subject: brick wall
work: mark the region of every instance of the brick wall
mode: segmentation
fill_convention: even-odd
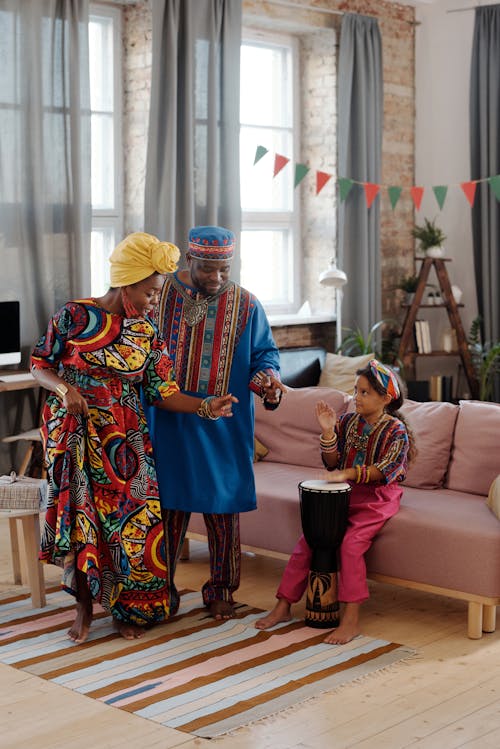
[[[292,33],[298,35],[303,77],[303,99],[301,103],[302,160],[314,169],[323,169],[330,173],[336,171],[335,102],[336,35],[340,27],[341,15],[293,9],[261,0],[243,0],[244,25]],[[314,4],[317,8],[363,13],[376,16],[379,21],[383,47],[384,101],[383,166],[382,179],[384,185],[414,185],[414,131],[415,113],[414,80],[415,73],[414,38],[414,8],[376,0],[304,0],[304,4]],[[123,9],[124,80],[125,232],[143,229],[144,217],[144,183],[151,72],[151,0],[144,0]],[[326,266],[335,249],[335,191],[332,179],[317,197],[313,177],[309,174],[298,188],[304,229],[302,250],[305,262],[301,280],[303,300],[309,299],[313,312],[327,311],[332,307],[331,292],[317,284],[318,275]],[[381,251],[383,315],[389,317],[399,315],[399,293],[393,293],[397,278],[414,270],[412,228],[414,219],[413,204],[404,194],[393,212],[385,190],[379,198],[381,202]],[[304,345],[304,332],[303,325],[286,328],[286,345]]]

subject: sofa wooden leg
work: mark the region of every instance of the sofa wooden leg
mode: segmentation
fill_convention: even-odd
[[[468,602],[468,637],[472,639],[480,639],[482,635],[483,605],[476,602]]]
[[[484,632],[490,633],[495,632],[496,628],[496,605],[483,605],[483,617],[482,628]]]

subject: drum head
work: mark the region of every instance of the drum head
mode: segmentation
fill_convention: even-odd
[[[325,480],[307,480],[299,483],[299,488],[312,491],[319,491],[330,492],[332,493],[350,491],[351,487],[348,483],[341,483],[329,482]]]

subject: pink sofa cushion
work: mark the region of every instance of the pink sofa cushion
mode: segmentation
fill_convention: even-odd
[[[460,407],[455,431],[454,446],[446,486],[451,489],[487,496],[491,483],[500,472],[500,451],[498,441],[500,433],[500,404],[478,401],[460,401]]]
[[[435,489],[443,486],[446,473],[449,464],[454,430],[458,412],[458,406],[443,402],[418,402],[407,400],[402,407],[401,411],[413,433],[417,450],[417,457],[409,467],[405,485],[417,488]]]
[[[344,413],[349,397],[346,393],[329,388],[308,387],[295,389],[290,388],[284,396],[278,409],[274,411],[266,411],[259,399],[256,399],[255,410],[255,435],[269,450],[264,462],[270,461],[317,468],[322,468],[319,446],[319,438],[320,430],[315,413],[315,405],[318,400],[323,400],[330,404],[338,415]]]

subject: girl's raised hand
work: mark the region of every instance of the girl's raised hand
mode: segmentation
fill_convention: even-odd
[[[334,430],[336,419],[336,414],[329,404],[324,401],[317,401],[315,409],[316,415],[323,434],[326,435]]]

